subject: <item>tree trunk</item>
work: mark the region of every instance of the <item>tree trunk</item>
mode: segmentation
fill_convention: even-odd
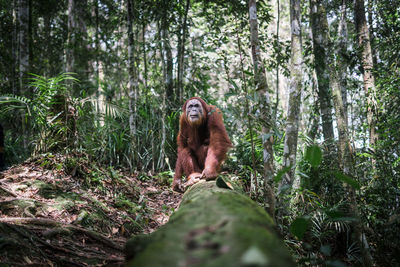
[[[13,16],[12,14],[13,19],[13,23],[12,42],[12,73],[11,71],[12,79],[11,77],[12,81],[11,80],[12,86],[12,92],[15,96],[19,90],[18,82],[17,77],[17,65],[19,64],[18,53],[18,45],[19,47],[18,38],[18,23],[17,19],[18,13],[18,0],[13,0]]]
[[[319,12],[317,4],[320,0],[310,0],[310,22],[312,30],[313,47],[315,59],[315,67],[317,76],[318,84],[318,96],[321,116],[322,118],[322,126],[324,139],[327,144],[328,149],[332,149],[332,144],[334,140],[334,136],[332,114],[331,98],[331,94],[329,88],[329,75],[328,68],[326,60],[327,56],[326,50],[328,45],[327,43],[327,39],[321,36],[325,36],[328,34],[322,28]]]
[[[161,124],[161,138],[160,151],[157,165],[159,169],[163,169],[164,167],[165,158],[166,152],[165,154],[166,132],[166,123],[167,109],[166,105],[167,101],[167,64],[165,58],[165,53],[162,30],[163,31],[162,27],[159,22],[158,25],[158,32],[159,40],[158,40],[161,59],[162,70],[163,74],[163,79],[165,87],[161,94],[162,98],[160,109],[162,115]]]
[[[178,64],[177,69],[178,67],[177,76],[177,91],[178,95],[179,105],[183,105],[184,100],[183,97],[183,81],[185,65],[184,66],[185,45],[186,41],[187,25],[187,17],[190,5],[190,0],[186,0],[185,12],[184,13],[182,24],[182,36],[178,36]]]
[[[313,105],[310,120],[312,121],[311,122],[308,127],[307,132],[307,136],[314,142],[317,137],[317,135],[319,127],[319,118],[318,113],[319,107],[318,98],[318,94],[317,89],[318,91],[318,85],[316,72],[314,67],[312,71],[312,91]],[[314,61],[314,56],[313,59]]]
[[[334,54],[328,53],[326,60],[329,73],[330,84],[332,89],[333,100],[336,114],[339,139],[338,148],[341,161],[341,167],[346,175],[353,176],[353,158],[351,146],[348,133],[347,117],[343,103],[342,92],[337,72],[337,66]],[[365,245],[365,238],[362,230],[363,226],[358,208],[354,190],[352,187],[348,187],[349,206],[352,214],[358,220],[353,223],[354,232],[362,255],[364,266],[372,266],[372,258],[367,247]],[[335,51],[334,47],[330,39],[327,17],[325,9],[321,0],[309,0],[313,3],[311,8],[315,8],[318,12],[314,14],[314,19],[319,20],[320,29],[324,34],[319,36],[324,39],[324,43],[328,44],[327,49],[330,51]]]
[[[173,75],[173,64],[172,51],[170,43],[169,32],[169,24],[165,15],[164,15],[161,22],[161,36],[162,40],[163,58],[165,68],[164,69],[164,84],[166,92],[167,102],[166,104],[167,114],[171,113],[172,107],[176,105],[176,92],[174,92]]]
[[[273,118],[275,127],[276,127],[278,111],[279,101],[279,81],[280,83],[279,77],[280,59],[277,55],[276,72],[276,80],[275,99],[275,103],[274,110],[273,114],[274,114]],[[279,37],[280,31],[280,0],[277,0],[277,14],[276,37],[277,51],[280,51],[280,41]]]
[[[373,60],[370,40],[369,31],[366,19],[365,13],[364,0],[354,0],[354,14],[357,34],[358,36],[358,45],[361,52],[361,62],[363,69],[363,75],[364,89],[367,100],[367,119],[369,127],[369,141],[371,149],[374,150],[376,143],[378,139],[378,134],[376,130],[377,124],[377,108],[376,91],[374,78],[373,73]]]
[[[137,96],[138,80],[136,67],[135,52],[135,44],[133,28],[134,22],[134,6],[135,0],[126,0],[127,6],[127,14],[128,30],[128,65],[129,81],[128,86],[129,108],[129,121],[130,133],[133,151],[136,151],[136,108]],[[133,155],[133,161],[136,165],[136,155]]]
[[[19,55],[18,53],[19,73],[19,91],[20,95],[27,97],[30,95],[27,89],[27,74],[29,71],[30,62],[29,59],[30,51],[29,24],[30,20],[29,15],[30,15],[29,8],[29,0],[18,0],[18,47]],[[24,112],[22,112],[21,115],[22,132],[23,138],[23,145],[25,150],[29,149],[28,148],[28,125],[27,119]]]
[[[90,14],[87,14],[87,0],[68,0],[68,32],[66,52],[66,72],[73,72],[78,74],[78,78],[82,81],[87,81],[89,78],[89,64],[87,46],[87,30],[86,23],[84,19],[86,16],[90,16]],[[76,88],[73,83],[69,83],[69,87],[72,89]]]
[[[146,25],[144,21],[143,20],[142,31],[142,49],[143,57],[144,75],[144,85],[146,89],[147,91],[148,89],[148,74],[147,59],[146,42]]]
[[[75,15],[74,17],[75,4],[75,0],[68,0],[68,37],[67,41],[66,58],[66,72],[72,72],[75,64],[75,59],[73,51],[73,47],[75,43],[75,38],[74,30],[76,26]]]
[[[106,103],[105,96],[103,91],[104,75],[104,65],[100,58],[101,47],[100,46],[100,41],[101,37],[99,33],[99,4],[98,0],[93,0],[92,7],[92,15],[95,19],[95,38],[94,36],[95,42],[95,61],[93,65],[94,73],[95,77],[94,77],[97,90],[96,94],[97,98],[97,108],[98,122],[100,126],[104,126],[104,117],[106,112],[105,101]]]
[[[268,211],[272,217],[274,216],[275,206],[275,199],[273,187],[274,166],[273,163],[273,139],[271,129],[273,123],[271,120],[271,105],[265,71],[264,65],[262,61],[258,37],[258,25],[256,4],[256,0],[249,0],[249,19],[251,39],[251,49],[253,61],[254,76],[256,91],[260,97],[260,108],[261,120],[263,124],[262,131],[263,150],[264,172],[264,181],[266,206],[268,206]]]
[[[296,266],[284,245],[275,234],[273,221],[263,209],[247,197],[232,190],[223,188],[225,183],[217,180],[195,184],[184,195],[179,208],[170,218],[168,223],[150,235],[139,235],[128,241],[126,248],[127,256],[127,266]]]
[[[302,49],[301,26],[301,17],[300,0],[291,0],[290,20],[291,28],[291,66],[290,64],[291,78],[289,88],[289,96],[286,125],[286,132],[284,144],[283,165],[284,167],[288,167],[291,169],[286,174],[282,180],[282,185],[287,185],[292,186],[295,177],[297,145],[298,141],[299,117],[300,113],[302,86]]]
[[[348,65],[346,60],[348,47],[347,46],[348,39],[347,26],[346,18],[347,16],[346,11],[347,7],[346,0],[342,0],[342,3],[340,9],[340,18],[338,30],[339,40],[336,51],[336,55],[338,56],[338,76],[341,89],[342,97],[345,119],[346,124],[348,125],[347,98],[347,69]]]

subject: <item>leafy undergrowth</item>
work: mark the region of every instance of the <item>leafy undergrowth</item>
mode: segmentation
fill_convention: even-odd
[[[179,204],[182,195],[173,192],[169,189],[167,179],[161,175],[154,177],[125,174],[112,168],[101,168],[92,164],[82,156],[68,157],[48,154],[3,171],[0,175],[0,262],[6,266],[122,266],[124,262],[124,245],[127,239],[136,233],[150,233],[168,221],[169,216]]]

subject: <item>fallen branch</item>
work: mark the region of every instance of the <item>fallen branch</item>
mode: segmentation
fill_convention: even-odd
[[[18,195],[10,190],[1,185],[6,185],[6,184],[0,181],[0,185],[0,189],[11,195],[15,197],[18,197]]]
[[[62,227],[67,229],[73,231],[79,232],[85,234],[111,248],[122,251],[124,247],[116,243],[104,236],[100,234],[93,231],[89,230],[76,226],[68,224],[61,223],[54,220],[42,218],[36,218],[14,217],[8,217],[6,218],[0,218],[0,222],[6,223],[23,224],[27,224],[47,226],[54,227]]]

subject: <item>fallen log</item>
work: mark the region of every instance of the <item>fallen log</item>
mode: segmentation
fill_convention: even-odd
[[[224,183],[218,180],[195,184],[184,194],[180,207],[170,218],[169,222],[154,232],[148,235],[138,235],[128,241],[126,247],[127,266],[280,266],[295,266],[293,261],[284,244],[275,233],[273,221],[265,211],[248,197],[228,188],[222,188]]]

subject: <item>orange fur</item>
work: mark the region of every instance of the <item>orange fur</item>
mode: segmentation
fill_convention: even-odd
[[[215,178],[218,174],[221,164],[225,160],[227,152],[232,145],[224,126],[222,112],[214,106],[206,104],[202,98],[194,97],[186,101],[183,107],[183,112],[180,118],[180,128],[177,139],[178,147],[178,157],[176,165],[173,187],[180,184],[180,179],[184,173],[187,178],[193,173],[202,173],[202,178],[209,179]],[[203,108],[203,115],[201,118],[201,123],[194,125],[190,123],[186,116],[186,108],[187,102],[192,99],[199,100]]]

